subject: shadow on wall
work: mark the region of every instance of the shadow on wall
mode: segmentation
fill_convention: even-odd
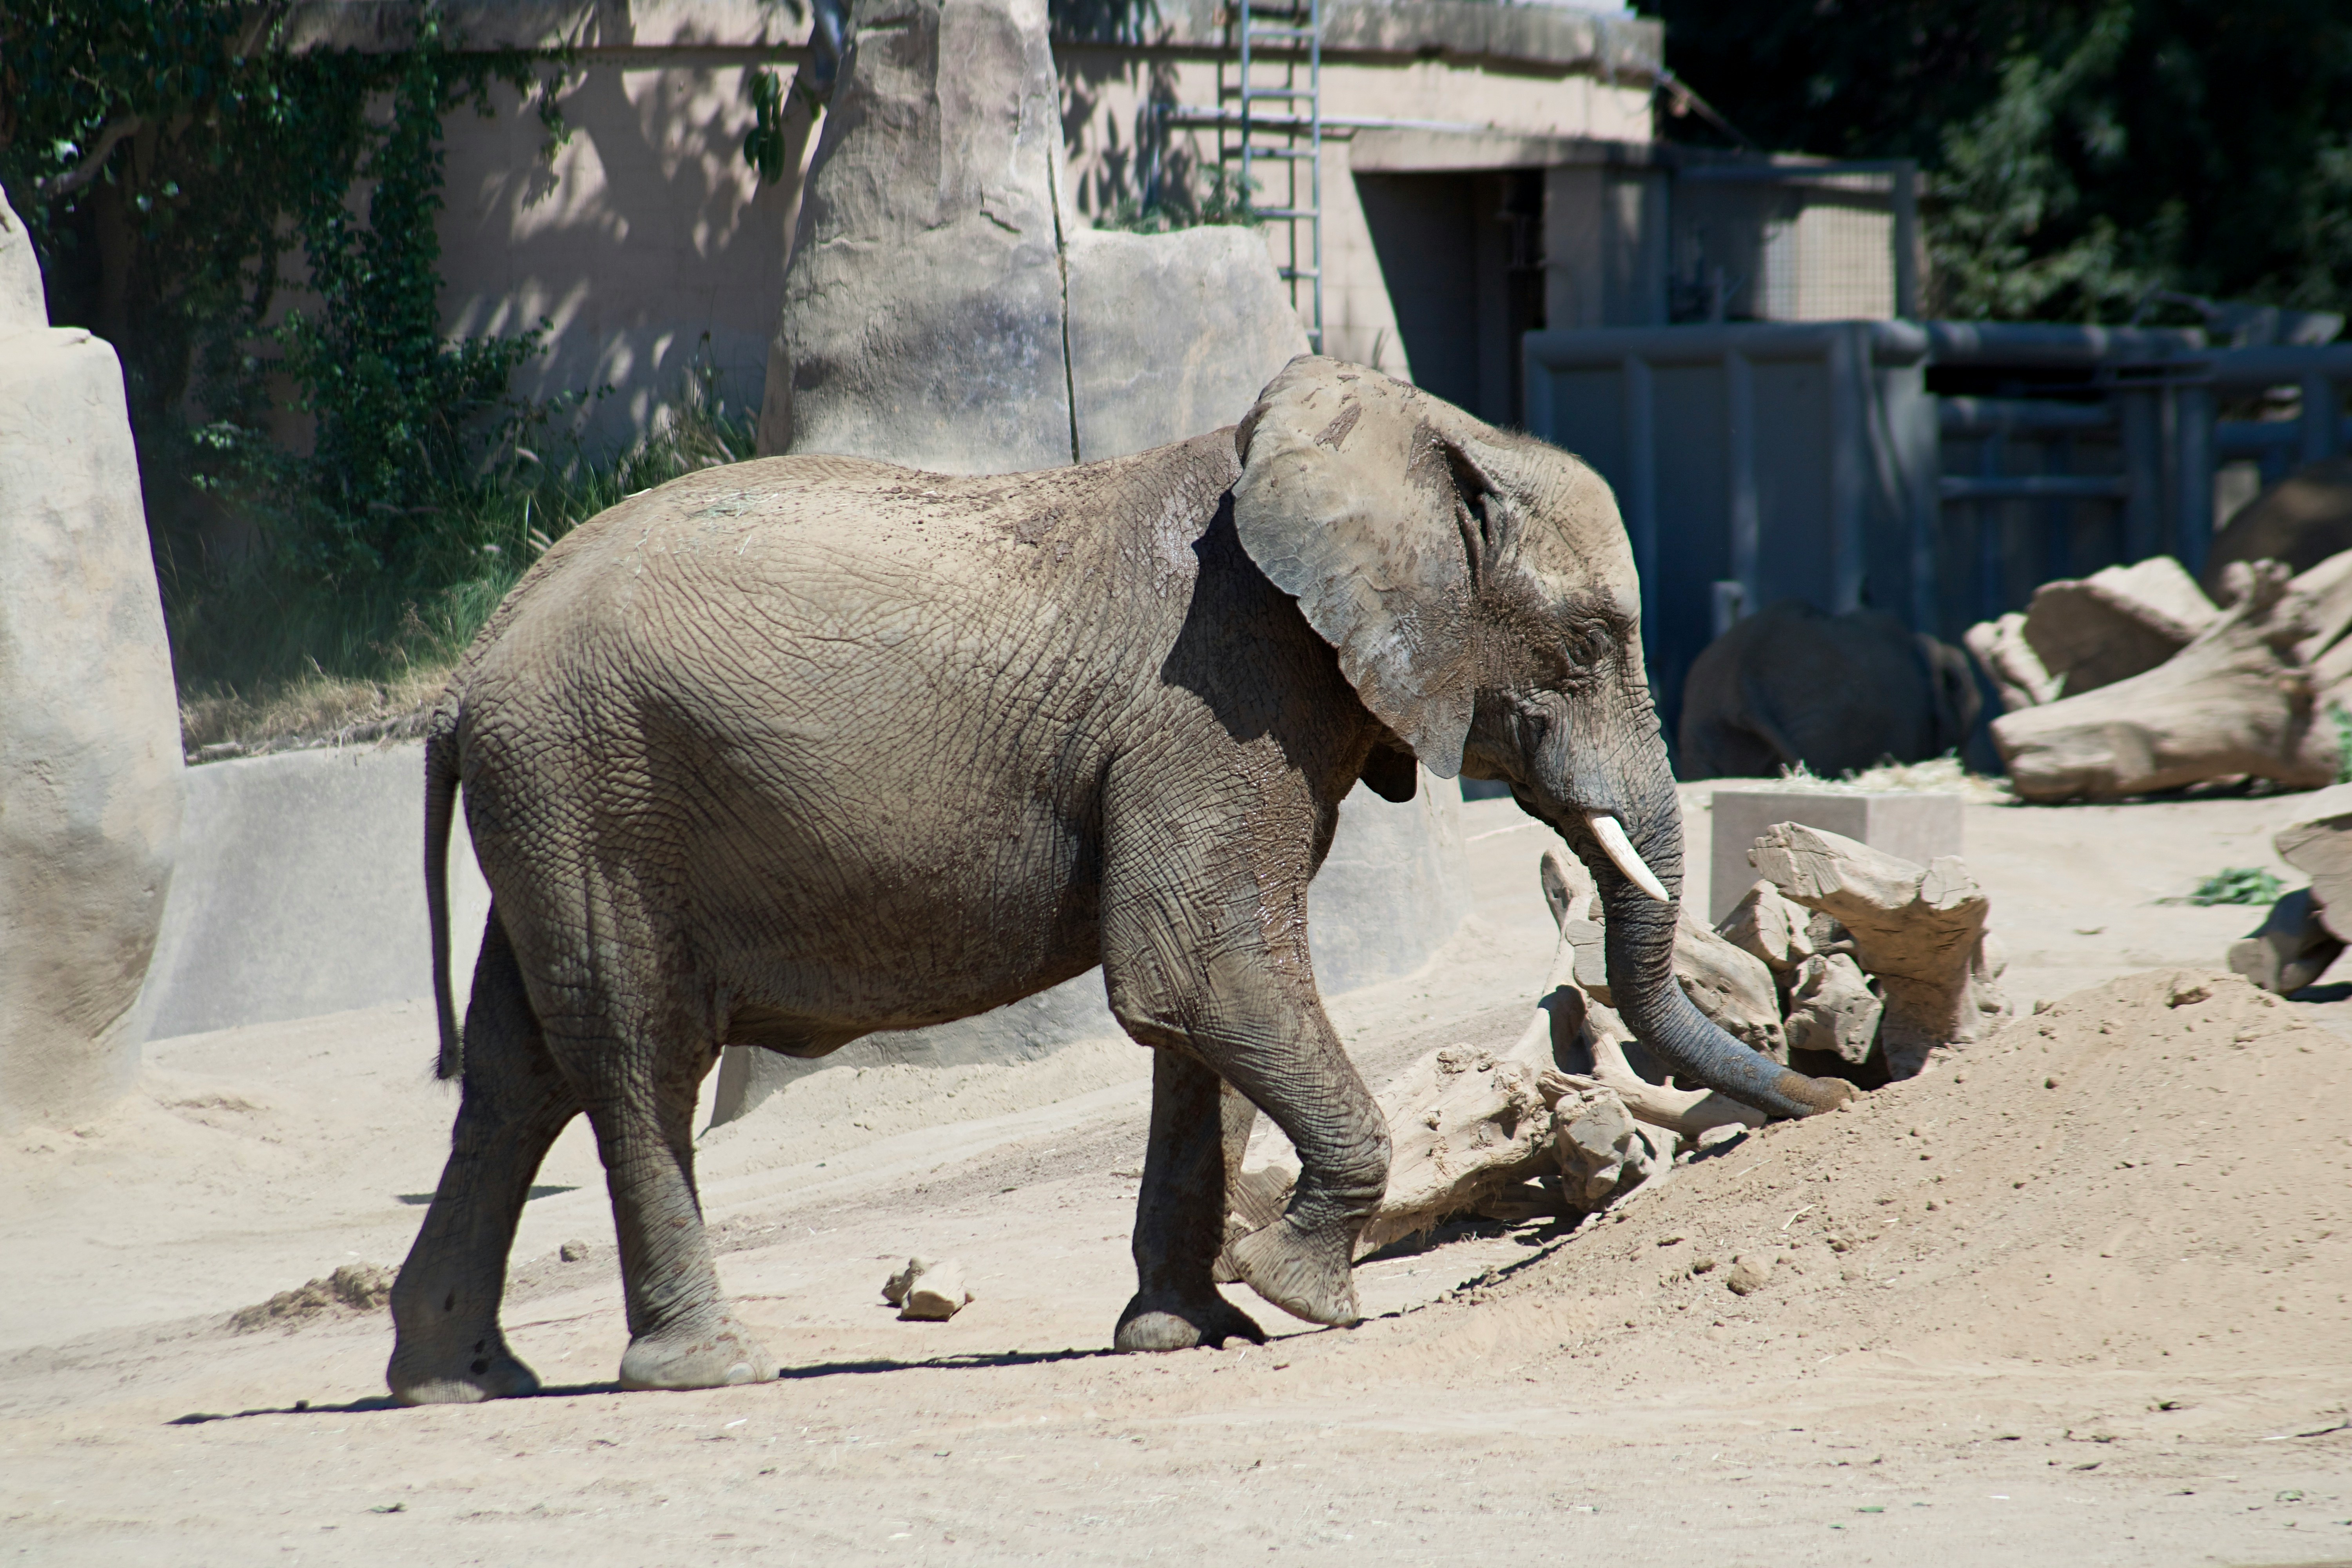
[[[735,409],[759,406],[778,293],[803,183],[797,162],[777,185],[762,185],[740,152],[755,121],[743,65],[679,65],[637,69],[593,60],[561,104],[572,136],[550,163],[539,157],[542,131],[509,88],[495,89],[496,119],[454,114],[447,122],[447,205],[442,216],[444,322],[452,333],[520,334],[546,318],[551,323],[550,353],[521,366],[511,382],[516,395],[542,402],[609,384],[614,391],[582,412],[582,438],[592,450],[619,449],[645,435],[667,412],[705,331],[723,396]]]

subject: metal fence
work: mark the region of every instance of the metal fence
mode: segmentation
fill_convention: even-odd
[[[2352,379],[2352,345],[2211,349],[2193,331],[1873,321],[1805,324],[1743,323],[1531,332],[1525,341],[1527,427],[1588,459],[1615,488],[1643,578],[1646,655],[1671,731],[1688,664],[1740,614],[1788,597],[1837,613],[1869,605],[1955,642],[1971,623],[2023,606],[2039,584],[2168,552],[2200,571],[2214,532],[2216,468],[2231,461],[2257,464],[2264,482],[2348,446],[2342,391]]]
[[[1670,202],[1668,310],[1673,321],[1717,323],[1737,321],[1801,322],[1917,317],[1920,312],[1922,268],[1915,163],[1906,160],[1826,163],[1742,161],[1687,161],[1675,170]]]

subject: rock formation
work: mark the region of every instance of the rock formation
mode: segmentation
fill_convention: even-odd
[[[1113,457],[1205,432],[1240,418],[1267,379],[1308,345],[1264,245],[1252,229],[1213,226],[1154,237],[1087,231],[1061,197],[1056,87],[1041,0],[857,0],[843,65],[807,183],[770,363],[760,438],[762,453],[842,453],[950,472],[1010,472]]]
[[[181,757],[176,700],[119,363],[110,347],[81,330],[48,327],[37,263],[23,224],[0,198],[0,1127],[69,1121],[100,1107],[124,1086],[136,1066],[142,1030],[133,1016],[161,921],[179,831]]]

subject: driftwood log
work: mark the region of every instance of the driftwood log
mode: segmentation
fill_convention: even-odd
[[[1678,915],[1674,958],[1674,971],[1684,991],[1701,1014],[1743,1043],[1775,1060],[1785,1061],[1787,1048],[1781,1025],[1779,984],[1771,969],[1763,960],[1700,922],[1685,910]],[[1604,958],[1605,928],[1601,921],[1571,913],[1561,923],[1562,943],[1570,950],[1568,969],[1557,978],[1562,984],[1571,983],[1603,1006],[1614,1006]]]
[[[2320,909],[2310,888],[2289,893],[2273,906],[2260,928],[2229,948],[2229,966],[2261,989],[2281,994],[2290,994],[2317,982],[2347,945],[2322,923]]]
[[[2340,763],[2333,725],[2319,721],[2312,674],[2296,651],[2310,635],[2281,566],[2264,563],[2231,569],[2246,576],[2239,601],[2177,655],[2154,669],[2098,689],[2002,715],[1990,728],[2017,794],[2028,801],[2113,800],[2224,777],[2260,776],[2295,789],[2332,783]]]
[[[2322,924],[2339,941],[2352,942],[2352,784],[2323,790],[2299,802],[2296,818],[2273,835],[2273,847],[2282,858],[2311,879],[2310,890]]]
[[[2188,646],[2221,613],[2175,559],[2157,557],[2132,565],[2110,567],[2084,579],[2048,583],[2037,589],[2027,610],[1973,626],[1964,639],[1994,680],[2008,712],[2038,706],[2105,687],[2153,669]]]
[[[1769,881],[1759,879],[1717,927],[1719,936],[1765,963],[1784,993],[1792,983],[1797,970],[1815,953],[1806,928],[1811,912],[1790,905]]]
[[[1587,1210],[1601,1207],[1627,1188],[1672,1169],[1675,1139],[1639,1121],[1618,1095],[1597,1086],[1579,1085],[1555,1073],[1546,1078],[1547,1096],[1553,1109],[1554,1152],[1567,1201]]]
[[[1675,970],[1685,992],[1700,1012],[1728,1034],[1770,1059],[1786,1063],[1788,1048],[1781,1020],[1779,987],[1769,965],[1697,921],[1686,909],[1680,914],[1675,939]]]
[[[2261,926],[2229,949],[2229,967],[2264,990],[2284,994],[2315,983],[2341,953],[2352,931],[2352,784],[2325,789],[2297,803],[2295,817],[2273,835],[2273,845],[2283,859],[2312,879],[2308,888],[2291,892],[2273,905]],[[2326,563],[2305,577],[2315,577],[2352,554]]]
[[[1866,1061],[1876,1043],[1885,1005],[1853,957],[1843,953],[1811,956],[1796,970],[1785,1027],[1791,1049],[1829,1052],[1855,1066]]]
[[[1885,1004],[1879,1031],[1889,1074],[1897,1079],[1915,1076],[1935,1047],[1976,1040],[1985,1016],[2007,1010],[1996,996],[1979,994],[1980,946],[1990,902],[1957,858],[1942,857],[1924,868],[1848,838],[1796,824],[1780,824],[1757,841],[1749,859],[1789,901],[1830,915],[1843,927],[1858,967],[1878,980]]]

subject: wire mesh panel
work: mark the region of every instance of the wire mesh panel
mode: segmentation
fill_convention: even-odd
[[[1821,321],[1916,316],[1919,260],[1913,166],[1906,161],[1874,163],[1696,163],[1676,172],[1671,201],[1670,314],[1675,321]]]

